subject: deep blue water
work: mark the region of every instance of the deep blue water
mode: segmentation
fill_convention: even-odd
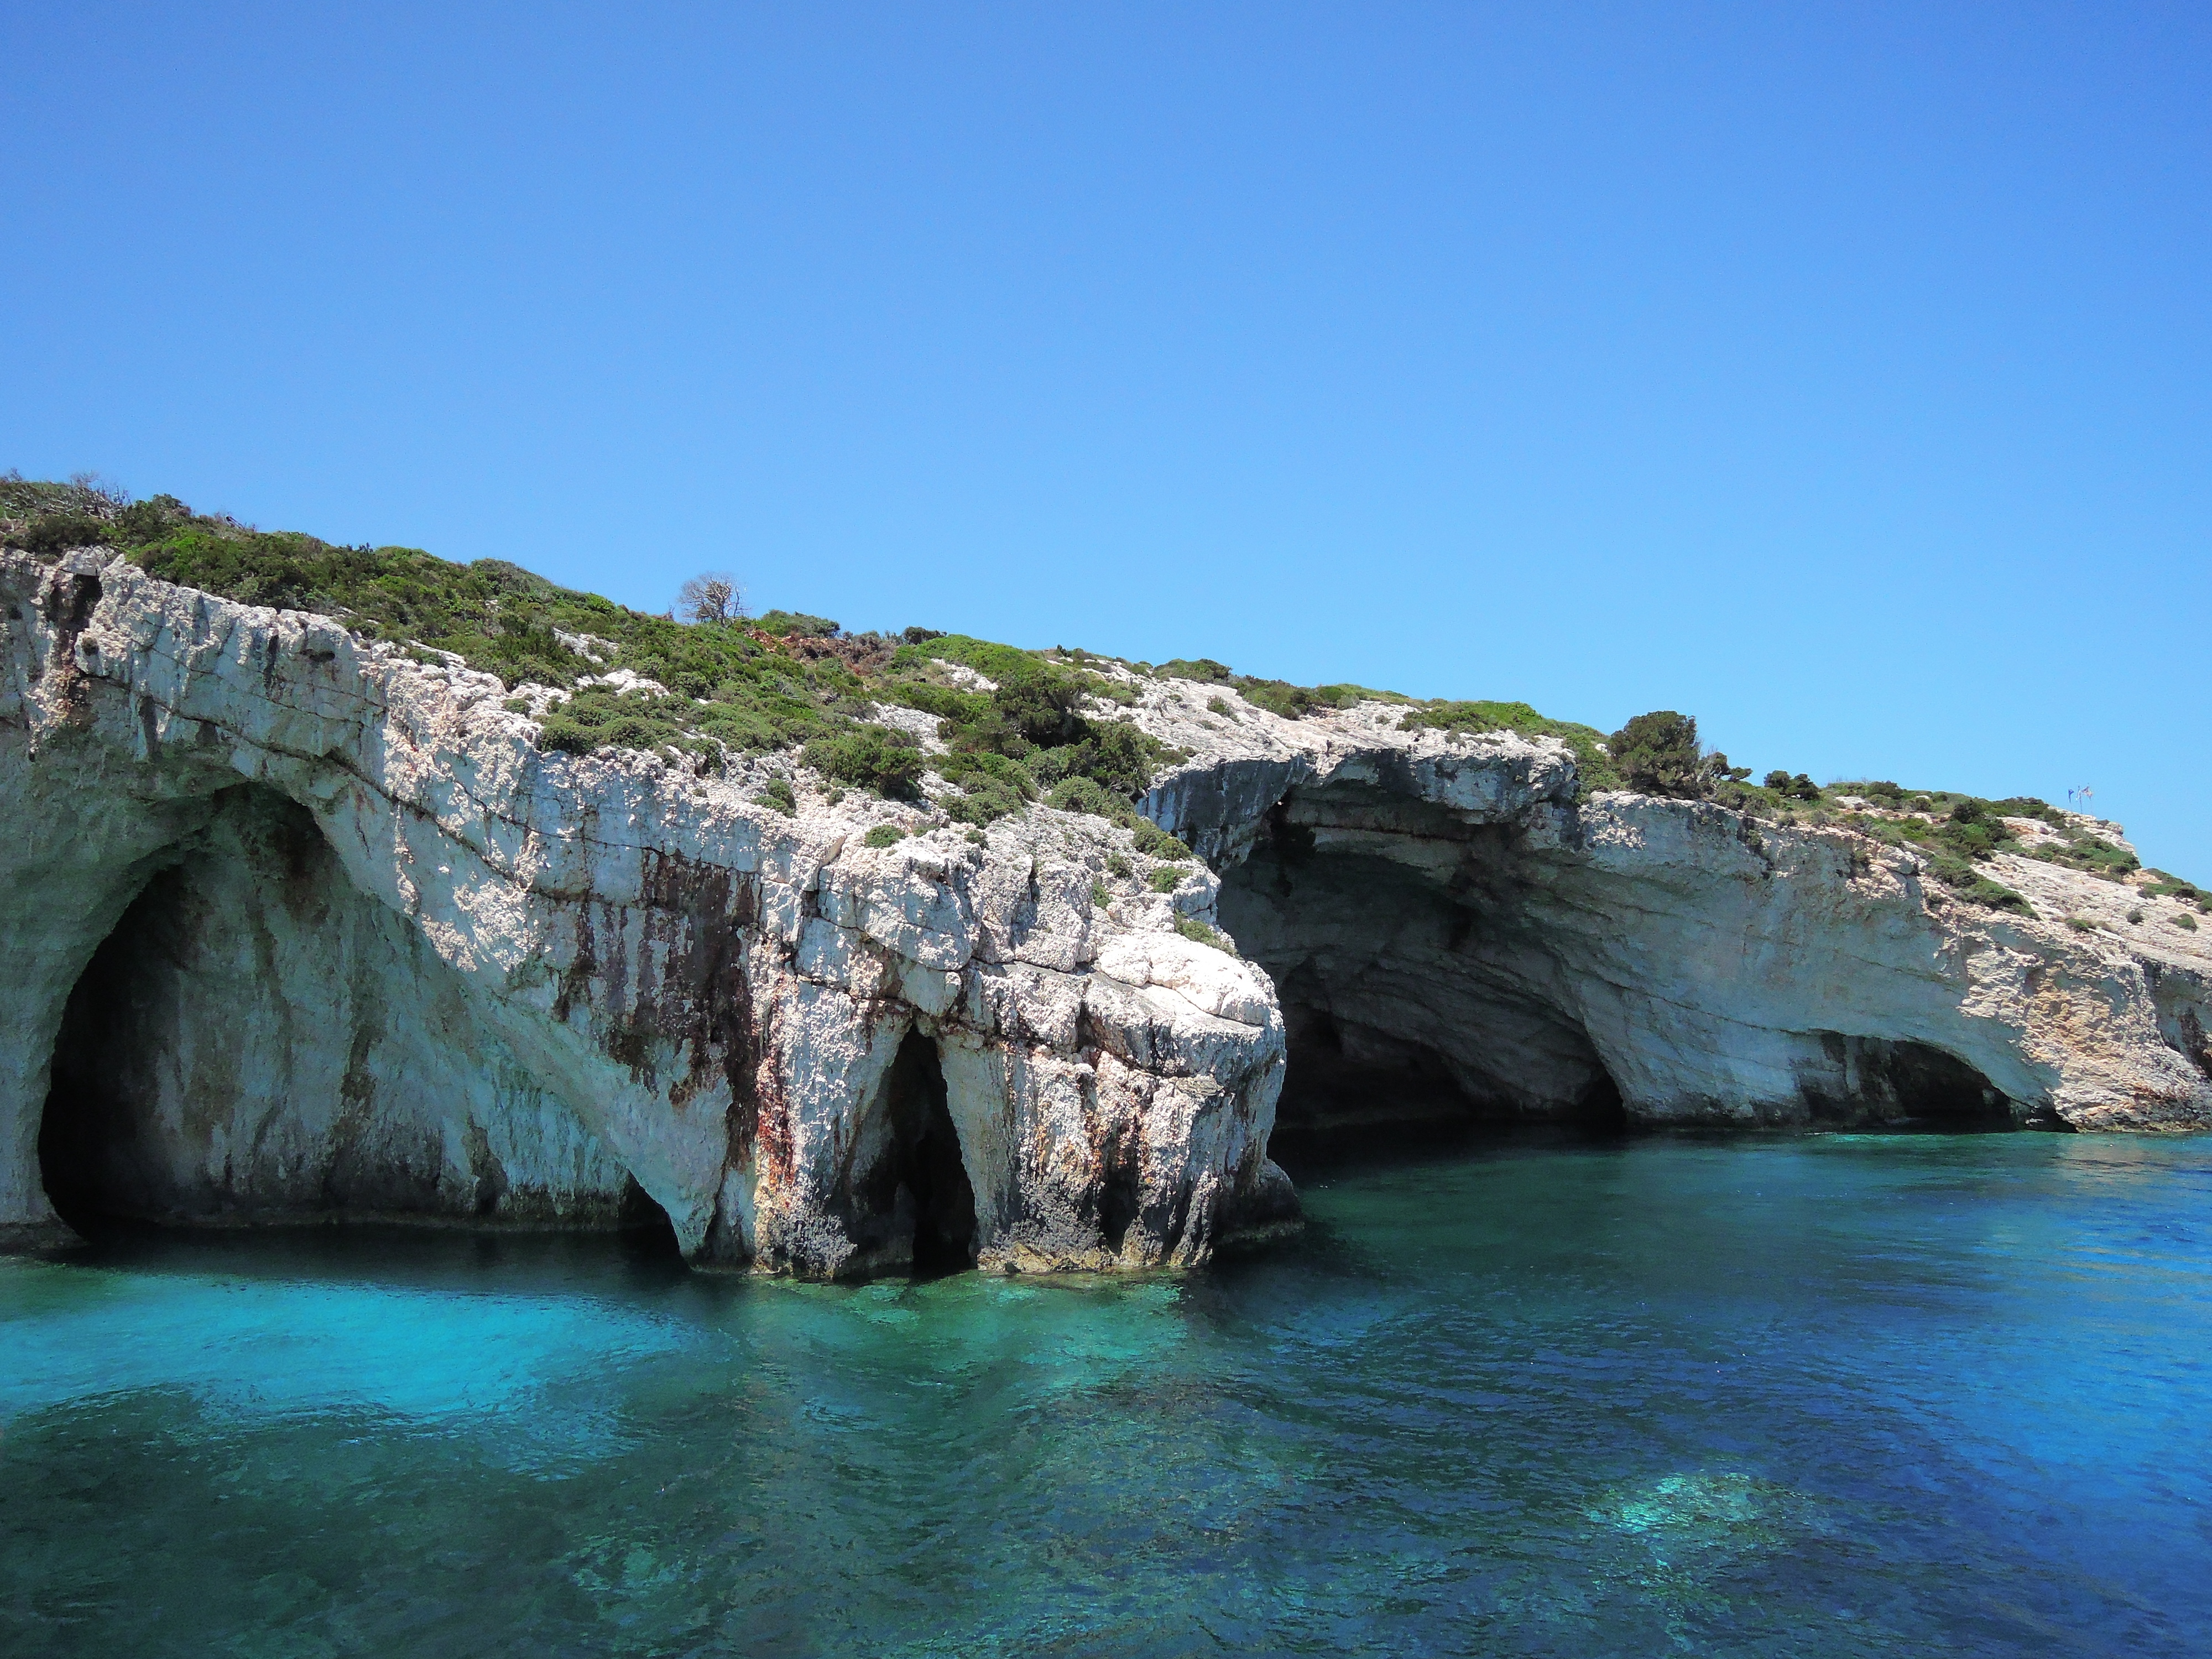
[[[841,1289],[698,1277],[605,1241],[476,1241],[427,1235],[270,1236],[116,1247],[70,1263],[0,1262],[0,1655],[156,1656],[805,1654],[2203,1655],[2212,1644],[2212,1142],[1998,1136],[1492,1143],[1306,1183],[1314,1226],[1302,1242],[1194,1275],[1111,1283],[980,1277]]]

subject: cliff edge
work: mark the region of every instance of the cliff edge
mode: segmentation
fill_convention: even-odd
[[[1361,696],[1277,711],[1185,675],[1091,659],[1083,707],[1060,710],[1096,755],[1046,799],[975,805],[1028,781],[947,744],[938,714],[994,684],[951,651],[903,706],[853,704],[901,740],[909,786],[848,787],[823,752],[548,741],[565,694],[314,614],[240,604],[159,578],[108,549],[0,553],[1,944],[15,991],[0,1012],[0,1238],[21,1245],[63,1237],[66,1212],[230,1225],[368,1216],[500,1225],[619,1226],[662,1214],[695,1262],[823,1276],[908,1267],[1125,1268],[1202,1261],[1224,1238],[1287,1220],[1297,1201],[1267,1152],[1276,1126],[1311,1134],[1475,1115],[1680,1125],[1862,1125],[1934,1120],[2081,1129],[2185,1130],[2212,1123],[2211,961],[2189,897],[2031,855],[2034,836],[2087,830],[2024,823],[1985,863],[2002,908],[1936,878],[1910,811],[1863,799],[1838,823],[1777,822],[1719,805],[1594,787],[1588,752],[1559,736],[1409,725],[1405,702]],[[1093,780],[1140,753],[1134,811]],[[679,695],[610,675],[602,699]]]

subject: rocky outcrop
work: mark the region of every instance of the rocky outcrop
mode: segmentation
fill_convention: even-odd
[[[1204,687],[1172,681],[1147,684],[1139,718],[1193,757],[1157,781],[1144,810],[1201,849],[1222,874],[1222,921],[1277,983],[1289,1032],[1285,1123],[1371,1119],[1380,1102],[1400,1112],[1482,1110],[1516,1117],[1613,1115],[1646,1125],[1850,1125],[1944,1115],[2081,1129],[2195,1129],[2212,1124],[2212,1054],[2204,1041],[2212,939],[2182,901],[2022,856],[1999,856],[1990,873],[2030,899],[2033,916],[1962,902],[1912,853],[1840,828],[1763,823],[1714,805],[1605,792],[1578,800],[1573,758],[1553,742],[1400,730],[1401,710],[1378,703],[1290,722],[1245,705],[1221,714]]]
[[[1734,1125],[1853,1124],[1942,1115],[2079,1128],[2181,1128],[2212,1122],[2207,952],[2171,902],[2033,860],[2000,860],[2033,917],[1965,904],[1903,851],[1838,828],[1763,824],[1711,805],[1582,791],[1572,753],[1550,739],[1407,731],[1382,702],[1287,721],[1188,681],[1133,676],[1125,717],[1185,752],[1139,805],[1206,859],[1174,882],[1105,820],[1040,809],[973,832],[930,810],[839,793],[775,756],[708,773],[647,755],[542,753],[529,711],[495,679],[361,641],[330,619],[228,604],[83,551],[54,563],[1,555],[0,939],[15,994],[0,1007],[0,1236],[20,1243],[59,1236],[55,1207],[210,1224],[398,1216],[496,1225],[616,1226],[659,1212],[696,1262],[823,1275],[927,1266],[1126,1267],[1200,1261],[1224,1236],[1285,1219],[1296,1202],[1267,1153],[1278,1107],[1300,1128],[1431,1114]]]
[[[1194,878],[1172,899],[1149,891],[1124,834],[1097,820],[1042,810],[978,836],[864,796],[837,801],[800,775],[795,814],[756,803],[773,760],[710,778],[643,755],[544,755],[496,680],[360,641],[329,619],[237,605],[153,580],[125,562],[81,552],[54,566],[9,554],[0,565],[7,658],[0,692],[0,939],[14,989],[0,1023],[0,1222],[19,1243],[57,1231],[48,1188],[97,1192],[106,1208],[161,1218],[241,1221],[367,1214],[592,1225],[656,1205],[695,1261],[826,1274],[895,1267],[940,1247],[989,1267],[1129,1267],[1199,1260],[1224,1232],[1279,1215],[1290,1199],[1264,1152],[1282,1067],[1282,1023],[1264,975],[1174,931],[1176,909],[1211,917],[1212,881]],[[918,833],[871,848],[861,832],[890,821]]]

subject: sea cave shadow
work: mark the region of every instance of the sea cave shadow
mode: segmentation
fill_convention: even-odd
[[[96,1217],[77,1225],[82,1242],[50,1253],[52,1261],[73,1266],[154,1275],[215,1276],[265,1281],[307,1277],[337,1284],[460,1290],[649,1291],[659,1287],[714,1284],[720,1276],[696,1273],[686,1262],[668,1218],[653,1205],[651,1214],[625,1226],[564,1230],[556,1226],[487,1228],[390,1219],[303,1220],[234,1227],[169,1226],[138,1219]]]

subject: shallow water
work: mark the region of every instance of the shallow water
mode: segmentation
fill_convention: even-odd
[[[320,1235],[142,1243],[64,1263],[0,1262],[0,1654],[27,1655],[1183,1654],[2204,1654],[2212,1644],[2212,1141],[1840,1136],[1774,1141],[1495,1142],[1305,1182],[1313,1228],[1302,1242],[1194,1276],[1115,1283],[963,1277],[845,1289],[696,1277],[608,1242]]]

